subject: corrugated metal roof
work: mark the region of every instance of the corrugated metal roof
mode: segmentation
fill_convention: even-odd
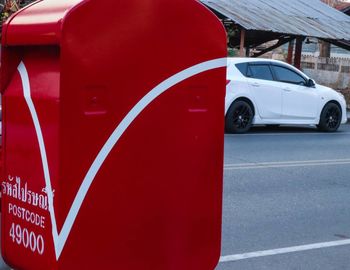
[[[206,5],[232,20],[247,30],[253,30],[270,31],[285,34],[307,36],[326,39],[341,40],[350,40],[350,17],[339,11],[323,3],[319,0],[227,0],[200,0]]]

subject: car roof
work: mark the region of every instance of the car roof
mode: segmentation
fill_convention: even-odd
[[[232,57],[228,58],[228,64],[248,63],[248,62],[250,63],[265,62],[269,62],[279,64],[283,64],[285,65],[287,63],[277,60],[276,60],[265,58],[257,58],[245,57],[247,58],[239,57]]]
[[[232,65],[234,65],[242,63],[268,63],[277,64],[280,66],[288,67],[298,73],[307,78],[309,78],[307,75],[300,70],[291,65],[287,63],[282,61],[265,58],[258,58],[244,57],[246,58],[240,57],[229,57],[227,61],[229,67]]]

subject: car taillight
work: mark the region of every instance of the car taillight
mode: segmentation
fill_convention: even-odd
[[[230,80],[227,80],[226,83],[227,86],[230,82]]]

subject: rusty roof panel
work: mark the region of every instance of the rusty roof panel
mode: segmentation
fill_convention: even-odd
[[[285,34],[306,36],[326,39],[341,40],[350,40],[350,17],[339,11],[323,3],[319,0],[244,0],[200,0],[205,4],[223,15],[231,19],[244,28],[248,30],[255,30],[268,31]]]

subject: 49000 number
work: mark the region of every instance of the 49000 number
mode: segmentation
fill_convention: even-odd
[[[42,235],[37,235],[33,232],[25,228],[22,228],[20,225],[12,223],[10,230],[10,236],[13,242],[18,244],[19,245],[23,245],[26,249],[30,249],[33,252],[38,252],[41,256],[44,252],[44,240]]]

